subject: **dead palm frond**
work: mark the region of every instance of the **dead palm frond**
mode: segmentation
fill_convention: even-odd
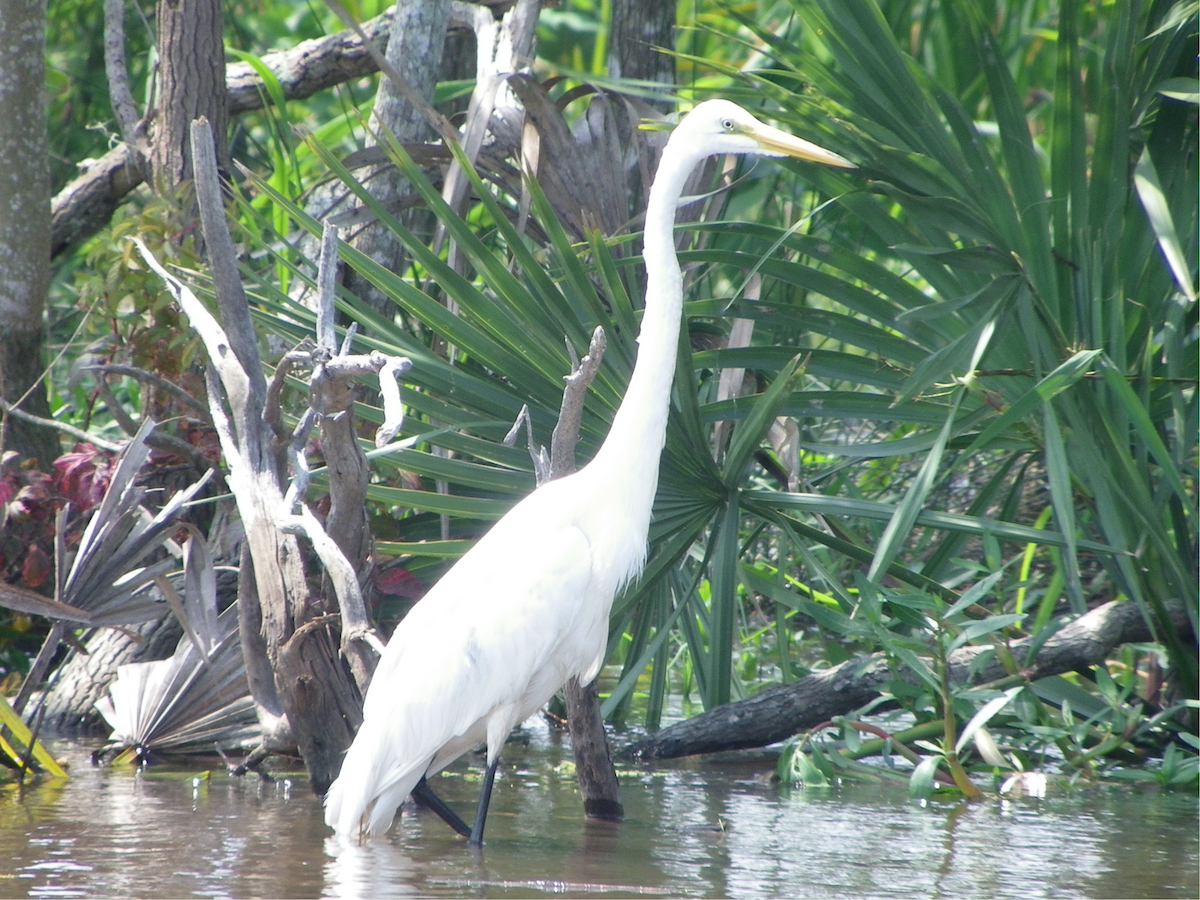
[[[109,749],[131,750],[136,759],[144,759],[152,751],[210,748],[212,744],[247,746],[255,743],[261,738],[257,717],[245,674],[238,629],[236,603],[220,615],[205,615],[189,622],[189,632],[199,638],[198,642],[188,635],[181,637],[173,655],[165,660],[121,665],[107,695],[95,705],[113,730],[109,739]],[[215,614],[215,595],[207,605],[211,613]]]
[[[145,565],[143,561],[161,548],[172,536],[186,503],[207,483],[211,471],[171,498],[153,517],[142,505],[147,489],[137,484],[137,477],[151,450],[145,441],[157,424],[147,418],[121,453],[103,499],[93,513],[72,559],[65,548],[69,506],[59,512],[56,523],[56,568],[55,597],[51,599],[15,585],[0,585],[0,606],[56,620],[13,707],[21,713],[33,689],[39,684],[69,624],[121,627],[160,618],[168,608],[162,597],[146,589],[179,565],[170,555]]]

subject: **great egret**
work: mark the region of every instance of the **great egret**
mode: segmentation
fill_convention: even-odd
[[[325,820],[340,836],[383,833],[400,805],[410,793],[426,803],[475,845],[480,845],[499,756],[511,729],[543,706],[572,675],[589,684],[604,661],[609,614],[615,593],[642,570],[664,439],[682,310],[682,282],[673,242],[675,214],[687,176],[704,157],[725,153],[796,157],[845,168],[853,165],[836,154],[764,124],[730,101],[712,100],[701,103],[678,124],[665,147],[649,197],[643,238],[648,287],[635,368],[606,440],[590,463],[570,476],[543,485],[512,508],[406,615],[389,641],[365,698],[364,721],[325,800]],[[425,779],[486,739],[487,767],[474,825],[470,829],[430,791]]]

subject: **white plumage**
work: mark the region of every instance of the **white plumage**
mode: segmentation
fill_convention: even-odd
[[[339,835],[379,834],[388,828],[400,804],[415,790],[425,791],[422,781],[483,741],[487,743],[488,773],[470,842],[479,844],[498,756],[511,729],[543,706],[572,675],[587,684],[600,670],[605,654],[609,612],[615,592],[641,572],[665,432],[679,333],[682,302],[681,278],[672,240],[675,212],[687,176],[701,159],[720,152],[789,155],[844,167],[852,165],[839,156],[762,124],[735,104],[714,99],[699,105],[679,123],[664,150],[647,207],[644,247],[647,275],[647,297],[634,372],[609,434],[595,458],[576,474],[543,485],[515,506],[410,610],[389,641],[365,700],[364,721],[325,800],[326,821]]]

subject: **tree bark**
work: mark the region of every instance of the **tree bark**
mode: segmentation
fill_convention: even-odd
[[[122,143],[87,167],[79,177],[66,186],[54,197],[52,211],[53,234],[51,251],[54,256],[105,227],[126,195],[144,182],[132,149]],[[335,85],[378,71],[375,63],[356,33],[346,30],[323,38],[303,42],[292,49],[264,54],[262,61],[279,80],[285,99],[303,99]],[[248,63],[232,62],[225,69],[230,116],[262,108],[262,79]],[[368,38],[383,46],[386,40],[392,15],[391,10],[362,25]]]
[[[222,29],[222,9],[220,0],[160,0],[157,19],[160,72],[159,106],[155,112],[151,159],[155,190],[169,194],[180,182],[193,177],[190,143],[190,127],[195,118],[206,117],[212,126],[216,140],[219,171],[228,172],[229,162],[226,138],[229,116]]]
[[[600,710],[597,680],[586,686],[580,686],[578,678],[571,678],[563,688],[579,788],[583,798],[585,815],[592,818],[623,820],[624,810],[619,798],[619,787]]]
[[[432,102],[440,70],[451,10],[451,0],[396,0],[385,57],[419,95]],[[390,131],[400,143],[426,142],[433,134],[422,114],[395,87],[390,78],[381,78],[373,109],[372,124],[385,132]],[[391,271],[402,271],[405,258],[404,246],[382,224],[374,222],[361,229],[352,242],[358,250]],[[389,165],[369,175],[372,194],[387,207],[396,208],[408,182]],[[365,301],[377,312],[389,318],[396,313],[394,304],[363,276],[348,268],[344,277],[347,289]],[[410,214],[405,222],[412,227]]]
[[[322,797],[339,773],[342,759],[362,721],[362,700],[339,655],[338,629],[334,628],[329,618],[308,622],[294,633],[278,653],[275,675],[277,682],[285,687],[288,698],[288,720],[294,723],[292,731],[311,778],[311,786],[314,793]],[[337,684],[330,685],[330,673],[339,673]]]
[[[846,715],[877,698],[885,682],[897,680],[918,684],[918,677],[906,669],[892,670],[881,653],[854,659],[786,685],[768,688],[750,699],[720,706],[693,718],[665,728],[655,736],[630,745],[621,755],[641,759],[659,759],[766,746],[811,728],[838,715]],[[1021,674],[1030,681],[1103,663],[1107,655],[1120,644],[1153,640],[1140,608],[1134,602],[1110,601],[1065,626],[1042,645],[1034,660]],[[971,663],[991,647],[962,647],[949,656],[951,682],[962,684],[984,684],[1009,674],[995,656],[973,673]],[[1028,637],[1010,644],[1013,660],[1023,660],[1034,639]],[[1176,628],[1188,628],[1186,613],[1181,603],[1170,610]]]
[[[619,799],[619,787],[600,710],[597,679],[584,687],[575,676],[564,685],[564,696],[579,788],[584,801],[585,816],[618,821],[623,818],[623,807]],[[598,326],[593,333],[588,352],[567,378],[559,416],[553,433],[549,476],[551,480],[575,472],[575,452],[587,388],[594,379],[606,348],[606,334]]]
[[[47,161],[48,145],[44,92],[46,8],[44,0],[0,0],[0,44],[4,55],[0,65],[0,159],[4,160],[0,181],[0,395],[35,416],[49,417],[45,388],[37,383],[42,374],[43,317],[49,281],[50,257],[50,179]],[[47,468],[61,452],[56,434],[5,414],[0,420],[0,449],[9,448]]]
[[[669,51],[673,51],[677,9],[677,0],[613,0],[611,8],[609,38],[608,68],[611,77],[656,82],[664,86],[664,93],[673,92],[676,86],[675,57]],[[671,111],[674,102],[667,96],[656,104],[662,111]]]

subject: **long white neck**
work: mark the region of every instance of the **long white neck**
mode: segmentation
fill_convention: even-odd
[[[672,382],[675,370],[682,309],[682,279],[675,252],[673,234],[676,212],[686,179],[701,157],[681,141],[669,141],[663,153],[650,194],[644,228],[644,255],[647,277],[645,303],[636,362],[625,396],[613,420],[609,434],[590,465],[604,470],[615,490],[624,494],[621,501],[629,533],[640,535],[642,553],[657,484],[660,456],[664,445]]]

